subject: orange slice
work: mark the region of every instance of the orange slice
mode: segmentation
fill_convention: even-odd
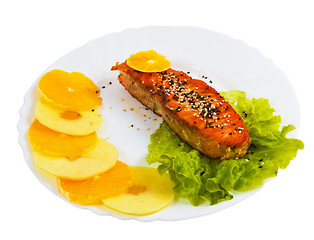
[[[78,158],[85,151],[92,148],[96,143],[98,138],[95,132],[88,135],[80,136],[75,136],[69,135],[54,131],[43,125],[36,119],[31,125],[28,132],[30,142],[34,149],[35,150],[44,153],[52,154],[56,156],[60,156],[65,157],[71,160]]]
[[[120,161],[117,161],[116,165],[109,170],[101,174],[91,178],[84,180],[80,181],[76,181],[58,178],[57,183],[58,189],[61,195],[70,201],[79,204],[91,204],[96,203],[102,199],[119,195],[126,192],[129,187],[132,175],[131,168],[126,164]]]
[[[160,72],[165,70],[169,68],[171,65],[170,61],[166,60],[166,57],[160,54],[153,50],[149,50],[147,51],[141,51],[137,53],[130,56],[127,60],[127,65],[136,70],[143,72]]]
[[[50,101],[66,109],[77,111],[91,110],[101,104],[102,100],[99,96],[100,93],[98,88],[95,83],[88,78],[82,73],[76,72],[69,73],[65,71],[55,69],[43,75],[39,81],[38,86],[43,95]]]

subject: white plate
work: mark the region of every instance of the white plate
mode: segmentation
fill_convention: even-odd
[[[68,71],[77,71],[83,73],[97,83],[100,88],[103,101],[103,108],[102,113],[104,120],[104,126],[100,133],[100,137],[106,138],[117,147],[119,154],[119,159],[131,165],[146,165],[145,160],[150,135],[158,126],[161,120],[130,96],[126,90],[116,81],[118,73],[110,70],[115,63],[124,61],[129,55],[139,51],[153,49],[166,56],[171,62],[174,69],[189,71],[196,77],[206,76],[213,81],[212,86],[221,91],[237,89],[245,91],[248,97],[262,97],[270,99],[270,103],[282,117],[283,125],[292,124],[298,128],[300,119],[298,101],[289,82],[281,70],[276,67],[273,62],[266,58],[257,50],[250,47],[242,41],[234,39],[223,34],[194,27],[168,27],[151,26],[138,29],[131,29],[118,33],[108,34],[101,38],[89,42],[85,45],[74,50],[58,60],[43,72],[58,68]],[[119,214],[100,206],[82,206],[74,205],[104,215],[111,215],[123,219],[136,219],[145,221],[158,220],[178,220],[196,217],[213,213],[231,206],[245,199],[257,191],[257,190],[239,194],[235,193],[233,199],[213,206],[206,204],[196,207],[191,206],[187,201],[181,200],[177,201],[158,213],[147,216],[139,217]],[[27,163],[39,180],[57,195],[61,197],[56,189],[55,178],[37,169],[32,163],[30,152],[30,147],[27,140],[27,130],[34,118],[34,107],[35,97],[34,90],[39,78],[38,78],[25,96],[25,101],[20,113],[19,131],[20,131],[19,141],[22,147]],[[294,131],[292,137],[298,133]],[[132,123],[135,127],[129,127]],[[130,111],[131,107],[135,111]]]

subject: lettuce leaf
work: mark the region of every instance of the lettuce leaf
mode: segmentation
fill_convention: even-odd
[[[292,125],[285,126],[280,130],[281,117],[274,115],[275,110],[271,108],[267,99],[259,98],[250,100],[246,98],[245,92],[235,90],[227,92],[221,93],[242,117],[247,128],[251,139],[251,143],[248,153],[242,159],[234,159],[223,161],[208,158],[182,141],[169,127],[165,122],[161,123],[159,128],[151,135],[151,142],[148,148],[149,153],[145,159],[149,164],[158,163],[158,169],[160,173],[168,172],[172,180],[175,184],[174,190],[178,197],[189,199],[192,205],[197,206],[207,201],[212,205],[225,200],[229,200],[233,198],[229,191],[247,191],[261,186],[266,179],[276,176],[279,168],[283,169],[287,167],[291,160],[295,158],[298,150],[304,148],[304,144],[301,140],[285,137],[289,132],[295,129]]]

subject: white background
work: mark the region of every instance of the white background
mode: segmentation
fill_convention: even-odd
[[[0,24],[1,28],[0,49],[1,82],[0,89],[1,116],[0,221],[0,239],[157,239],[297,239],[314,239],[313,165],[312,112],[314,50],[314,10],[309,1],[256,1],[250,0],[222,1],[169,1],[160,0],[150,1],[103,1],[61,1],[57,0],[51,1],[0,1]],[[35,177],[26,164],[17,141],[18,133],[16,126],[19,118],[18,112],[23,102],[23,96],[36,78],[52,63],[63,55],[93,39],[98,38],[108,33],[121,31],[127,28],[140,27],[148,25],[196,26],[224,33],[232,37],[243,40],[251,46],[259,49],[267,57],[273,60],[278,67],[284,71],[294,87],[300,102],[301,112],[301,124],[298,137],[304,141],[306,147],[289,166],[286,170],[280,171],[279,176],[264,186],[262,190],[248,199],[232,207],[212,215],[184,221],[143,223],[136,221],[123,221],[110,217],[94,215],[94,213],[73,207],[47,190]]]

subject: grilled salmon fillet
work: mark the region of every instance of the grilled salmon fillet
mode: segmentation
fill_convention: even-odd
[[[112,70],[117,70],[120,72],[118,78],[119,81],[131,95],[140,101],[144,105],[162,117],[173,131],[184,141],[192,147],[210,158],[223,160],[239,158],[246,154],[250,140],[247,129],[242,119],[225,99],[213,88],[208,85],[203,81],[192,78],[184,72],[174,70],[170,68],[165,71],[149,73],[136,71],[123,62],[112,67]]]

